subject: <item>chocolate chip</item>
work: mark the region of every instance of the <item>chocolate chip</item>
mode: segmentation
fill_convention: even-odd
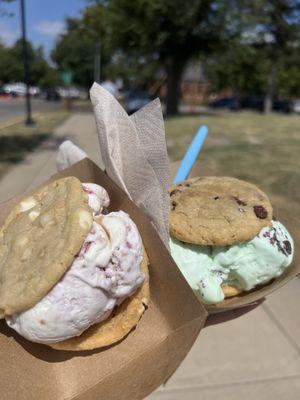
[[[192,185],[190,183],[186,183],[185,185],[186,187],[190,187]]]
[[[286,256],[290,255],[292,252],[292,248],[291,244],[289,240],[282,241],[278,238],[276,229],[273,227],[266,231],[263,235],[263,237],[267,238],[269,240],[270,244],[277,248],[279,252],[280,252]]]
[[[289,256],[292,252],[292,249],[291,244],[288,240],[286,240],[283,242],[284,246],[284,247],[288,255],[289,253]]]
[[[171,205],[172,203],[172,211],[175,210],[175,209],[177,205],[178,204],[174,201],[172,201]]]
[[[222,277],[224,274],[222,270],[214,269],[210,271],[212,272],[212,273],[220,277]]]
[[[238,205],[242,206],[246,206],[248,204],[238,198],[237,196],[233,196],[234,200],[236,201]]]
[[[216,196],[212,199],[217,200],[219,199],[219,196]]]
[[[206,285],[203,280],[201,280],[200,279],[199,284],[204,290],[206,287]]]
[[[172,196],[177,193],[178,193],[182,192],[178,189],[175,189],[170,192],[170,196]]]
[[[260,205],[256,205],[253,207],[254,211],[254,212],[257,218],[262,219],[263,219],[267,218],[268,214],[267,210],[262,206]]]

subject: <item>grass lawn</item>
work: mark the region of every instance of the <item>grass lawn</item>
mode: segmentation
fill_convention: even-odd
[[[207,124],[209,131],[208,136],[199,157],[203,170],[203,175],[231,176],[247,180],[256,184],[268,194],[274,207],[274,214],[285,223],[298,243],[299,255],[300,247],[300,135],[300,115],[286,115],[274,114],[267,116],[254,113],[221,113],[217,115],[185,116],[170,118],[166,119],[166,131],[168,150],[171,160],[177,160],[181,159],[198,128],[202,124]]]
[[[10,167],[23,160],[28,152],[32,151],[50,136],[55,128],[59,126],[70,114],[66,111],[56,111],[52,112],[42,113],[34,116],[35,125],[26,127],[23,122],[4,129],[0,129],[0,179]]]

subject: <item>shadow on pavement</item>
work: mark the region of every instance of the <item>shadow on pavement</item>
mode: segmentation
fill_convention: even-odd
[[[18,163],[24,160],[28,152],[33,152],[39,145],[43,149],[56,150],[58,146],[66,138],[62,137],[57,138],[50,133],[36,134],[37,133],[24,136],[26,135],[18,135],[0,136],[0,146],[1,150],[0,155],[0,163]]]

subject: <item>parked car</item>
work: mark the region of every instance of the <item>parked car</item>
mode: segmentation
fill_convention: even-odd
[[[12,83],[3,85],[3,88],[6,94],[10,95],[13,97],[21,96],[25,96],[26,92],[26,86],[24,83],[20,82],[18,83]]]
[[[300,99],[296,99],[298,100],[294,100],[292,103],[292,111],[296,113],[300,113]]]
[[[264,109],[264,97],[262,96],[248,96],[250,97],[246,97],[241,100],[241,108],[248,109],[256,110],[262,112]],[[288,113],[292,111],[292,104],[290,100],[282,99],[277,99],[273,100],[272,110],[275,111],[281,112]]]
[[[52,88],[48,88],[50,89],[44,89],[42,93],[42,97],[47,101],[58,101],[62,98],[61,97],[59,93],[56,89]]]
[[[61,97],[61,98],[78,99],[80,96],[81,98],[81,92],[78,88],[74,87],[61,87],[57,89]]]
[[[124,102],[125,108],[128,114],[131,114],[135,112],[149,103],[152,99],[148,93],[147,91],[135,89],[136,90],[129,90],[124,92],[123,95]]]
[[[249,96],[242,99],[240,105],[241,103],[241,108],[245,109],[249,109],[258,111],[262,112],[264,107],[264,98],[261,96]]]
[[[20,82],[18,83],[12,83],[3,85],[3,90],[5,94],[10,95],[13,97],[24,96],[26,95],[26,87],[25,83]],[[30,85],[29,90],[30,95],[35,97],[39,96],[41,92],[39,88],[35,86],[31,86]]]
[[[4,96],[7,95],[7,94],[4,89],[3,86],[0,86],[0,96]]]
[[[41,90],[38,87],[34,86],[30,86],[29,91],[31,95],[32,96],[37,97],[41,94]]]
[[[292,101],[288,100],[278,100],[278,99],[273,101],[273,110],[276,111],[287,113],[288,113],[292,112],[293,108],[293,106]]]
[[[225,97],[211,102],[209,103],[209,107],[216,108],[222,108],[232,110],[237,110],[240,108],[239,99],[236,97]]]

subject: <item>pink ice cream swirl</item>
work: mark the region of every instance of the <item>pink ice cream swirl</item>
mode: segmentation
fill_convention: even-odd
[[[112,212],[106,215],[101,214],[102,209],[110,204],[106,190],[95,184],[83,184],[84,190],[88,193],[90,206],[96,216],[91,229],[84,242],[80,252],[75,258],[72,265],[60,281],[53,287],[49,293],[32,308],[24,312],[6,319],[9,326],[26,338],[32,341],[42,343],[54,343],[79,335],[92,325],[108,318],[115,306],[119,304],[134,293],[145,279],[140,267],[143,256],[143,245],[137,227],[124,211]]]
[[[110,200],[109,202],[109,197],[107,191],[102,187],[96,184],[92,183],[83,183],[82,186],[83,186],[83,190],[88,194],[88,200],[90,208],[93,210],[94,215],[100,215],[104,208],[105,209],[109,206]]]

